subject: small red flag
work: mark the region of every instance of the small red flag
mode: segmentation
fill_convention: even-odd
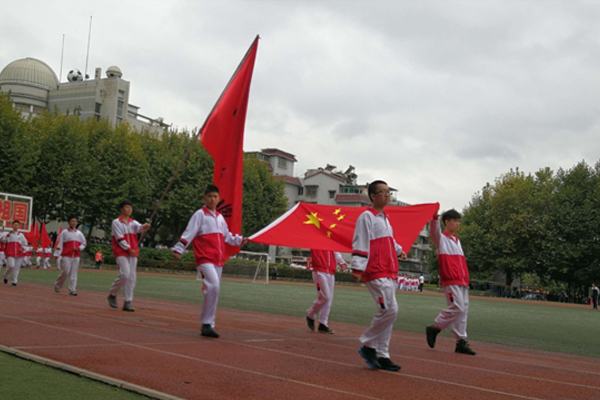
[[[369,207],[354,207],[311,204],[300,202],[268,226],[251,236],[249,240],[257,243],[322,250],[337,251],[351,253],[356,219]],[[389,206],[385,208],[385,213],[392,227],[395,240],[403,249],[407,253],[425,225],[439,208],[439,203],[430,203],[403,207],[397,206]]]
[[[226,220],[229,230],[234,234],[240,234],[242,221],[242,191],[243,169],[243,142],[246,114],[251,80],[256,56],[259,36],[257,36],[232,77],[200,130],[201,142],[214,160],[213,181],[220,191],[220,201],[217,208]],[[228,256],[235,254],[240,248],[228,246],[227,251]]]
[[[59,243],[59,239],[62,232],[62,226],[60,226],[59,229],[59,231],[54,244],[54,249],[56,249]]]
[[[45,226],[45,222],[42,222],[41,229],[41,244],[42,248],[44,248],[49,247],[52,243],[52,242],[48,234]]]

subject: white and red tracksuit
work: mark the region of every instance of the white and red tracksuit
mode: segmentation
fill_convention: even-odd
[[[62,231],[58,239],[58,243],[55,249],[55,256],[58,260],[60,256],[61,271],[55,283],[55,288],[61,289],[68,275],[69,279],[68,290],[72,293],[76,292],[78,269],[81,251],[83,251],[86,246],[86,240],[82,232],[76,229],[69,228]]]
[[[50,260],[52,253],[52,249],[49,245],[48,247],[44,248],[44,269],[51,268]],[[61,267],[59,266],[58,266],[59,268]]]
[[[438,256],[439,274],[447,302],[448,308],[442,311],[435,320],[436,327],[444,329],[450,326],[456,339],[467,339],[467,322],[469,303],[469,271],[460,241],[457,237],[441,231],[440,222],[437,215],[432,218],[430,225],[430,237],[437,250]]]
[[[324,250],[311,250],[312,267],[313,271],[312,274],[313,280],[316,286],[318,297],[307,311],[308,317],[314,320],[319,313],[319,323],[328,326],[328,318],[332,305],[335,280],[335,273],[338,265],[345,267],[346,263],[339,252],[328,251]]]
[[[18,281],[18,277],[20,270],[25,246],[27,246],[27,241],[22,233],[11,231],[4,237],[6,262],[7,268],[4,274],[4,280],[7,281],[10,274],[12,273],[12,283],[16,285]]]
[[[182,254],[191,243],[198,272],[203,276],[203,301],[200,314],[200,323],[215,326],[215,318],[223,266],[226,259],[225,248],[225,243],[234,246],[241,246],[243,239],[240,235],[232,235],[223,216],[218,211],[212,211],[205,207],[203,207],[194,213],[179,241],[172,249],[176,253]]]
[[[43,251],[44,250],[40,247],[38,247],[35,252],[36,256],[36,265],[39,269],[40,265],[40,262],[42,257]]]
[[[22,266],[26,267],[30,267],[31,265],[31,258],[33,251],[33,247],[28,244],[28,245],[23,248],[24,253],[22,262]]]
[[[397,244],[393,236],[393,231],[385,214],[369,208],[358,217],[355,228],[352,249],[352,271],[362,273],[362,279],[372,295],[378,307],[379,313],[373,317],[370,327],[361,335],[360,340],[365,346],[375,349],[378,357],[383,358],[389,358],[389,344],[394,323],[397,317],[398,307],[395,294],[396,288],[396,280],[399,268],[398,257],[402,252],[402,247]]]
[[[121,288],[124,287],[124,302],[131,302],[133,299],[133,293],[136,282],[136,278],[137,258],[139,254],[138,239],[138,234],[144,231],[144,225],[130,218],[127,223],[120,217],[112,221],[112,248],[117,264],[119,273],[118,276],[111,286],[109,295],[116,296]],[[135,250],[135,254],[130,254],[130,250]]]
[[[2,240],[7,233],[2,231],[0,231],[0,271],[5,262],[6,262],[5,251],[4,253],[5,248],[5,244]]]

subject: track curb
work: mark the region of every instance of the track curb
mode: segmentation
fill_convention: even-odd
[[[22,359],[30,361],[56,369],[106,384],[132,392],[154,399],[161,400],[185,400],[185,399],[154,390],[149,388],[100,374],[50,359],[2,345],[0,345],[0,352],[15,356]]]

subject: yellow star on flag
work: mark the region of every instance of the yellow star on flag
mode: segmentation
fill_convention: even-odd
[[[336,224],[332,224],[331,226],[330,224],[330,229],[332,229],[336,227]]]
[[[304,215],[309,219],[303,223],[306,224],[311,224],[315,225],[319,230],[320,228],[320,221],[324,221],[322,220],[324,219],[318,218],[318,213],[314,212],[316,213],[312,213],[309,215]]]
[[[341,211],[341,209],[336,209],[333,213],[334,215],[338,215]]]
[[[337,219],[338,221],[342,221],[340,220],[344,219],[345,215],[340,215]]]
[[[331,238],[332,232],[331,231],[327,231],[327,237],[330,238]]]

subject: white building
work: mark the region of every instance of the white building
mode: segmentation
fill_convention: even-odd
[[[52,68],[42,61],[34,58],[25,58],[11,62],[0,73],[0,91],[4,93],[10,93],[14,108],[26,116],[39,114],[43,110],[57,111],[62,114],[75,114],[84,120],[91,118],[99,119],[106,119],[113,127],[125,120],[133,128],[139,131],[146,130],[161,131],[169,127],[160,117],[155,119],[144,116],[139,113],[140,108],[130,103],[130,82],[123,79],[121,70],[117,66],[112,66],[107,69],[105,78],[101,77],[102,70],[96,67],[94,79],[87,79],[77,70],[71,70],[68,75],[68,82],[60,82]]]

